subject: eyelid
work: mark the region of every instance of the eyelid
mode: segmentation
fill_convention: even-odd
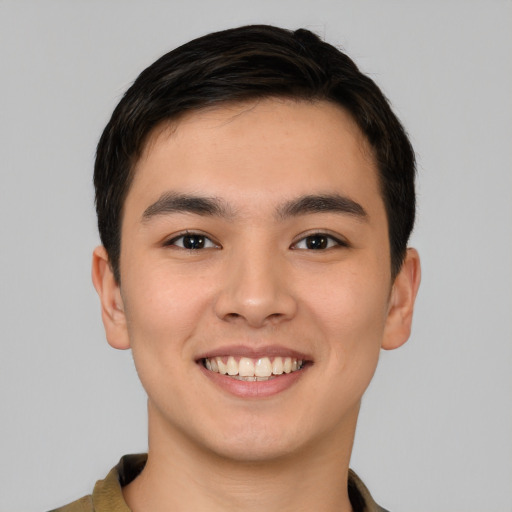
[[[327,230],[314,230],[314,231],[303,233],[297,237],[295,241],[291,244],[290,249],[303,250],[314,250],[305,248],[301,249],[297,249],[297,245],[309,237],[318,236],[324,236],[329,239],[335,242],[335,246],[328,247],[325,249],[323,251],[337,247],[350,247],[349,242],[343,237],[338,234],[334,234]],[[319,252],[322,250],[318,250]]]
[[[203,237],[209,241],[215,247],[206,247],[202,249],[221,248],[220,244],[214,240],[214,238],[201,231],[197,230],[184,230],[180,232],[172,235],[164,240],[163,245],[165,247],[176,247],[180,249],[187,250],[195,251],[200,249],[188,249],[184,247],[179,246],[175,244],[177,240],[187,236],[196,236]]]

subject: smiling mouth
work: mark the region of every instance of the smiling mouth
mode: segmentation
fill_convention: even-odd
[[[293,357],[263,357],[255,359],[244,357],[237,358],[233,356],[224,357],[216,356],[218,357],[204,358],[202,361],[204,367],[210,371],[235,379],[249,382],[264,381],[270,380],[278,377],[284,374],[289,374],[301,370],[304,366],[304,360]]]

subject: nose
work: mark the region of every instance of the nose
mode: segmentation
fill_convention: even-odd
[[[291,290],[292,286],[290,273],[286,269],[286,263],[267,250],[246,251],[242,254],[235,255],[226,263],[226,267],[218,296],[214,306],[217,317],[224,321],[244,323],[253,328],[276,324],[293,318],[297,310],[297,302]]]

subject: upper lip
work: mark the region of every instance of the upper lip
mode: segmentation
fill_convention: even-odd
[[[311,356],[307,354],[294,349],[279,345],[274,345],[260,346],[256,347],[247,345],[226,345],[210,349],[197,357],[197,361],[208,358],[228,356],[241,357],[245,357],[254,359],[258,359],[264,357],[290,357],[306,361],[311,361],[312,360]]]

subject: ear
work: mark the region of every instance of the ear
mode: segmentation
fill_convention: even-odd
[[[93,252],[92,267],[92,280],[101,302],[102,318],[108,343],[114,348],[123,350],[130,348],[126,319],[119,285],[116,281],[111,267],[106,249],[102,246],[98,246]]]
[[[397,348],[404,344],[410,336],[414,305],[421,278],[420,260],[418,253],[415,249],[409,248],[400,271],[396,277],[392,288],[389,305],[388,313],[382,346],[383,349],[389,350]]]

